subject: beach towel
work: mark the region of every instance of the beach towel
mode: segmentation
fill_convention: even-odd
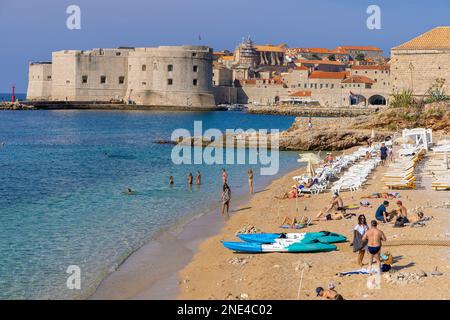
[[[362,236],[358,231],[354,230],[354,236],[353,241],[351,245],[353,246],[353,252],[356,252],[361,250],[365,248],[367,244],[367,241],[363,241],[362,238]]]
[[[362,268],[358,269],[350,271],[341,272],[336,275],[340,276],[354,275],[363,274],[369,274],[367,268]],[[382,272],[386,272],[390,270],[390,266],[388,265],[382,264],[381,266],[381,270]],[[376,267],[372,267],[372,273],[376,273],[377,271]]]

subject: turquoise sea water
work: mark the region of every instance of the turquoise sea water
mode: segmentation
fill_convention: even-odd
[[[246,165],[174,165],[171,161],[172,145],[159,145],[152,142],[156,139],[169,139],[172,131],[177,128],[193,129],[194,120],[203,120],[203,128],[272,128],[287,129],[293,121],[293,117],[250,115],[234,112],[188,113],[151,112],[67,111],[0,111],[0,141],[6,143],[0,149],[0,299],[69,299],[84,298],[94,290],[101,280],[130,254],[154,237],[158,231],[202,212],[206,212],[219,203],[221,182],[220,168],[224,167],[229,171],[230,183],[234,197],[246,191]],[[69,290],[66,285],[68,265],[78,265],[81,269],[82,290]],[[297,153],[280,153],[280,166],[284,172],[296,166]],[[186,184],[188,172],[194,173],[198,169],[202,172],[203,184],[199,189],[195,186],[191,189]],[[261,177],[255,165],[255,181],[260,186],[274,177]],[[128,196],[121,194],[129,186],[138,192],[135,196]],[[171,189],[167,182],[170,175],[175,177],[175,186]]]

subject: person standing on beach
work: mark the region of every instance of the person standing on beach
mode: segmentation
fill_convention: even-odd
[[[188,178],[188,184],[191,186],[193,183],[193,177],[192,173],[189,173]]]
[[[196,178],[196,183],[198,186],[201,185],[201,176],[200,171],[197,171]]]
[[[355,226],[354,231],[354,238],[352,243],[353,249],[354,252],[358,252],[358,257],[357,261],[359,266],[362,267],[363,265],[363,260],[367,245],[367,241],[362,241],[362,238],[368,230],[369,229],[366,221],[366,217],[362,214],[358,216],[358,224]]]
[[[388,154],[388,150],[385,144],[386,143],[382,143],[380,149],[380,157],[382,166],[384,166],[386,165],[386,161]]]
[[[253,194],[253,173],[252,169],[248,169],[247,174],[248,176],[249,190],[250,193]]]
[[[312,119],[313,118],[309,117],[308,124],[308,130],[312,130]]]
[[[371,220],[371,227],[364,235],[362,239],[364,241],[368,241],[368,251],[370,255],[368,272],[371,274],[372,270],[373,259],[374,257],[377,265],[377,273],[379,274],[381,271],[381,266],[380,253],[382,245],[382,241],[386,241],[387,240],[385,235],[382,231],[377,228],[377,224],[378,224],[376,220]]]
[[[221,198],[222,202],[222,216],[225,212],[225,207],[227,215],[229,211],[229,206],[231,198],[231,191],[227,183],[224,183],[223,185],[223,189]]]
[[[225,169],[222,169],[222,183],[223,185],[227,184],[228,180],[226,179],[228,179],[228,175]]]

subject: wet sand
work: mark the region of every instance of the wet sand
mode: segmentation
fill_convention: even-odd
[[[297,204],[295,199],[278,200],[274,196],[280,196],[289,189],[293,182],[292,177],[302,173],[304,169],[298,169],[273,182],[263,191],[254,195],[241,211],[233,215],[218,234],[202,242],[194,258],[179,274],[179,299],[297,299],[300,279],[303,270],[303,280],[299,299],[316,299],[314,289],[318,286],[326,287],[331,281],[339,292],[347,299],[450,299],[450,246],[401,246],[385,247],[382,252],[389,251],[394,257],[393,272],[412,273],[424,271],[429,275],[417,281],[392,283],[382,276],[380,289],[369,289],[367,283],[368,275],[336,276],[340,272],[358,269],[356,255],[350,246],[356,219],[333,221],[321,221],[301,230],[287,230],[278,228],[284,216],[297,217],[305,216],[314,217],[330,200],[331,196],[330,192],[310,197],[299,198]],[[271,253],[263,254],[236,254],[221,246],[220,240],[237,240],[234,234],[245,225],[251,225],[265,232],[310,232],[326,230],[344,234],[350,242],[338,244],[338,251],[312,254]],[[380,226],[389,240],[445,240],[450,243],[449,223],[450,209],[441,207],[444,202],[450,203],[450,191],[432,191],[430,187],[432,178],[421,172],[420,168],[427,160],[427,156],[419,166],[418,175],[420,181],[416,190],[399,190],[404,205],[410,210],[417,206],[426,206],[423,210],[426,216],[434,216],[433,220],[427,222],[425,227],[413,228],[409,227],[395,228],[390,224]],[[345,192],[341,194],[345,204],[359,203],[361,196],[373,193],[387,191],[380,180],[387,167],[378,167],[363,188],[353,193]],[[384,199],[370,199],[371,207],[351,211],[356,214],[365,214],[369,223],[374,217],[375,210]],[[429,273],[437,268],[443,275],[433,276]],[[234,263],[237,256],[244,263]],[[395,200],[391,200],[391,210],[395,205]],[[366,255],[363,263],[369,262]]]

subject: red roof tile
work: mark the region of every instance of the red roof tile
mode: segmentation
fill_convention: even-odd
[[[289,94],[289,96],[294,97],[311,97],[312,93],[311,91],[299,91]]]
[[[309,77],[311,79],[341,79],[341,80],[346,78],[348,74],[348,72],[329,72],[319,71],[315,71],[311,73]]]
[[[342,81],[342,83],[358,83],[371,84],[375,84],[373,83],[377,82],[367,77],[363,76],[352,76]]]

